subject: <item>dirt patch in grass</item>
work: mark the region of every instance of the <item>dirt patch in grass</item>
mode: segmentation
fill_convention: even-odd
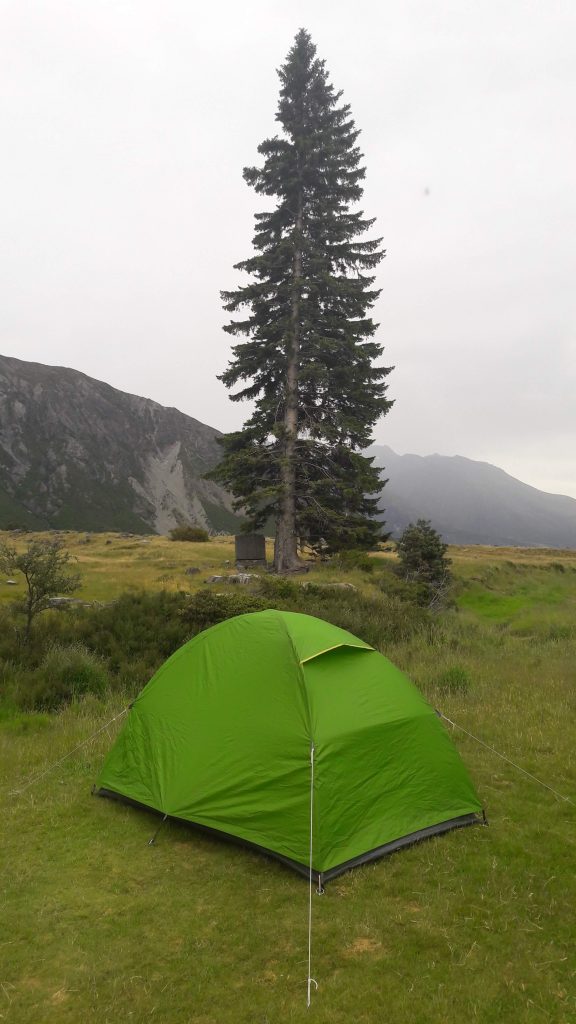
[[[366,956],[381,956],[385,951],[381,943],[374,939],[367,937],[357,937],[351,944],[347,946],[344,952],[345,956],[351,958]]]

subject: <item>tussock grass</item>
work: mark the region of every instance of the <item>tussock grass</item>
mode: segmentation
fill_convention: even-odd
[[[576,975],[573,955],[576,845],[576,808],[543,790],[459,731],[452,735],[483,799],[491,825],[453,832],[337,878],[314,903],[313,973],[320,983],[310,1011],[305,1008],[307,891],[306,882],[263,856],[212,840],[174,822],[163,825],[155,847],[147,845],[160,820],[151,814],[89,795],[118,722],[21,794],[12,791],[98,729],[129,702],[128,692],[105,697],[86,696],[56,714],[23,714],[5,706],[0,718],[3,832],[0,1020],[16,1024],[91,1024],[156,1021],[169,1024],[255,1024],[314,1021],[320,1024],[373,1024],[385,1020],[423,1024],[539,1024],[572,1024],[576,1017]],[[576,801],[576,715],[573,554],[458,550],[452,553],[460,583],[459,606],[434,619],[434,627],[381,635],[384,652],[409,673],[435,707]],[[177,544],[158,539],[128,554],[94,540],[85,593],[91,596],[105,577],[108,596],[149,580],[153,590],[160,557],[181,564]],[[486,615],[481,601],[461,599],[484,593],[523,600],[522,606],[502,605],[500,615]],[[362,601],[383,598],[373,572],[342,576],[357,583]],[[378,604],[353,605],[354,593],[343,592],[340,615],[371,607],[376,631]],[[208,557],[222,564],[230,555],[231,545],[219,540]],[[466,685],[446,686],[446,679],[465,679]],[[319,570],[312,577],[321,582],[331,577]],[[202,590],[193,576],[185,585]],[[322,599],[312,591],[308,605]]]
[[[110,601],[127,590],[166,590],[193,589],[200,586],[205,577],[213,573],[224,571],[224,563],[234,559],[234,542],[232,537],[218,538],[206,543],[177,542],[156,535],[127,537],[117,534],[87,534],[67,533],[62,535],[65,544],[76,559],[76,567],[82,576],[83,586],[74,596],[80,599],[94,601]],[[22,546],[32,537],[46,538],[46,534],[13,535],[0,532],[0,540],[8,540],[16,546]],[[0,586],[0,600],[12,600],[22,591],[22,582],[16,587]],[[199,578],[186,576],[185,569],[192,566],[200,568]]]

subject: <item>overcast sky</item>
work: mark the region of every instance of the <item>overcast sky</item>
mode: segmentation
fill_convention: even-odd
[[[376,311],[387,364],[397,367],[388,379],[395,408],[376,426],[376,440],[401,452],[459,454],[492,462],[538,488],[576,495],[576,185],[576,6],[572,0],[409,0],[393,4],[362,0],[293,0],[290,4],[249,0],[201,4],[185,0],[0,0],[0,353],[75,368],[123,390],[153,398],[223,430],[239,426],[249,410],[231,402],[216,375],[226,367],[229,349],[218,292],[237,281],[231,265],[251,253],[252,217],[262,202],[242,181],[242,166],[256,162],[258,142],[276,132],[277,75],[298,28],[307,27],[362,131],[367,177],[363,207],[384,237],[388,255],[377,273],[382,292]]]

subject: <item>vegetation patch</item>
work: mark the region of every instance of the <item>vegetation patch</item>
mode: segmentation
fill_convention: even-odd
[[[443,692],[459,694],[465,695],[469,692],[471,684],[471,679],[468,671],[460,666],[454,665],[442,672],[437,678],[435,682],[438,689]]]
[[[503,622],[509,620],[518,612],[526,608],[529,599],[522,595],[510,596],[479,590],[463,594],[457,601],[461,608],[469,609],[486,618],[494,621]]]
[[[181,524],[171,530],[169,536],[172,541],[183,541],[197,543],[207,543],[209,540],[209,534],[207,530],[191,524]]]
[[[317,564],[301,579],[262,577],[247,587],[224,588],[202,582],[212,571],[225,574],[233,557],[232,539],[214,539],[193,549],[200,574],[184,578],[190,547],[161,538],[143,540],[104,535],[84,544],[82,535],[65,535],[65,544],[77,558],[87,602],[107,594],[100,606],[40,612],[29,645],[23,645],[10,593],[0,608],[0,755],[5,776],[0,801],[3,824],[3,1019],[9,1024],[97,1024],[124,1019],[252,1024],[259,1020],[306,1021],[307,884],[276,862],[166,821],[153,848],[147,845],[160,820],[151,813],[92,797],[89,793],[121,721],[111,723],[161,662],[193,633],[229,615],[274,606],[320,615],[368,640],[402,668],[446,716],[570,798],[576,801],[574,666],[576,659],[574,554],[450,549],[459,606],[434,613],[418,606],[394,570],[394,554],[373,556],[373,572]],[[573,867],[576,811],[457,729],[450,730],[486,808],[490,826],[453,832],[341,876],[313,901],[313,973],[319,983],[312,1010],[317,1024],[405,1020],[407,992],[411,1016],[431,1024],[468,1019],[484,1024],[570,1024],[576,1016],[572,955],[576,885]],[[88,676],[96,668],[95,691],[70,697],[54,711],[26,711],[13,696],[41,678],[62,680],[74,663]],[[500,619],[461,598],[481,593],[523,602]],[[52,772],[26,788],[28,782],[72,751]],[[355,590],[326,589],[325,582],[353,582]],[[155,581],[164,567],[176,579],[164,585]],[[568,570],[562,574],[549,563],[561,560]]]

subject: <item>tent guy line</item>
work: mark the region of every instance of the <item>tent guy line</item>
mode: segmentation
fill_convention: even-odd
[[[14,796],[21,794],[28,788],[43,778],[61,764],[74,753],[89,743],[116,721],[129,711],[130,704],[122,710],[98,729],[86,739],[71,749],[61,758],[53,763],[40,773],[32,777],[19,788],[11,791],[9,795]]]
[[[447,717],[441,711],[437,710],[438,716],[454,728],[459,730],[496,755],[535,782],[552,793],[561,800],[570,804],[576,807],[576,802],[569,797],[562,794],[546,783],[526,770],[506,756],[500,752],[494,747],[487,743]]]
[[[502,759],[532,780],[555,795],[559,799],[576,807],[576,802],[569,797],[561,793],[531,773],[486,742],[446,716],[440,710],[436,709],[438,716],[453,728],[457,729]],[[18,788],[10,791],[9,795],[14,796],[20,795],[28,788],[46,776],[74,753],[89,743],[112,724],[130,710],[131,705],[129,705],[102,726],[81,743],[72,748],[61,758],[47,767],[44,771],[34,776]]]
[[[309,901],[308,924],[308,967],[307,990],[307,1006],[309,1009],[311,1002],[311,987],[313,984],[317,990],[318,986],[317,982],[311,975],[312,937],[312,902],[313,880],[313,832],[314,810],[314,757],[315,749],[313,741],[310,750],[310,839],[309,848],[310,852],[309,857]],[[318,891],[319,894],[324,891],[320,884]]]

